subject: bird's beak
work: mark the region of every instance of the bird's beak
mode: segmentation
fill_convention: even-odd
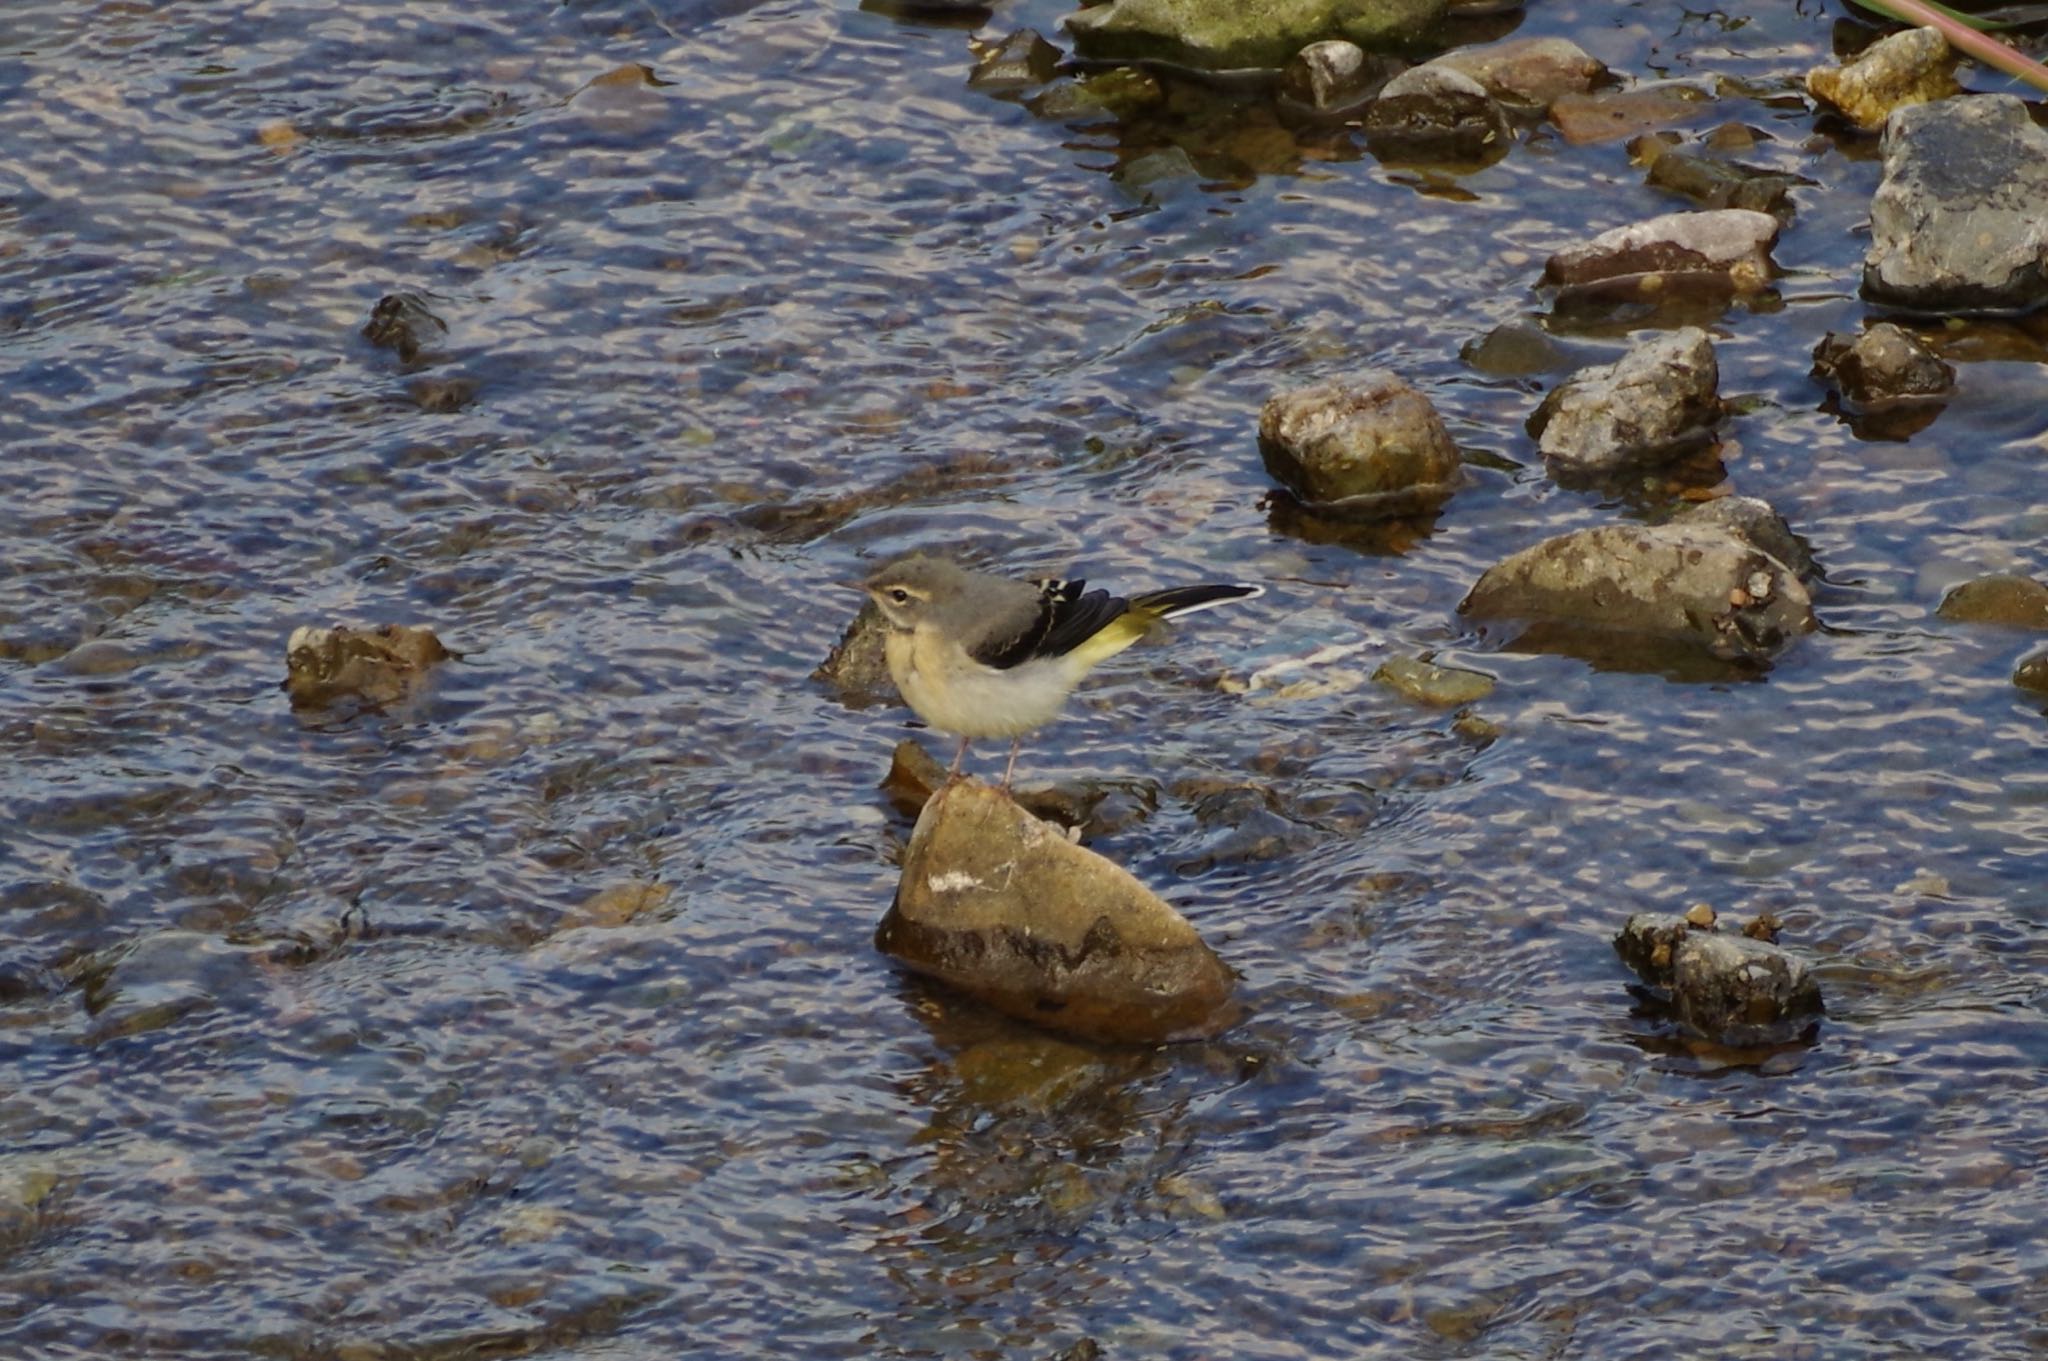
[[[836,587],[852,590],[865,594],[868,592],[868,587],[864,582],[856,580],[842,580],[831,583]]]

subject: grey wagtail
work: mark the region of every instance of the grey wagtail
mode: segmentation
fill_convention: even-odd
[[[1086,592],[1083,581],[1046,580],[1026,582],[968,570],[942,558],[913,554],[885,565],[855,585],[871,598],[886,621],[885,660],[892,678],[906,704],[932,727],[961,738],[948,781],[957,780],[971,739],[1009,736],[1012,746],[1002,785],[1008,790],[1022,736],[1055,718],[1073,689],[1094,666],[1134,644],[1159,621],[1264,593],[1261,586],[1241,584],[1191,585],[1121,597],[1101,589]]]

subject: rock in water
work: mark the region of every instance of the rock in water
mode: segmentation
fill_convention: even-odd
[[[1681,1024],[1696,1035],[1724,1046],[1753,1047],[1791,1043],[1807,1037],[1824,1011],[1823,997],[1807,966],[1771,942],[1746,933],[1714,930],[1711,913],[1701,921],[1679,916],[1632,915],[1613,942],[1619,955],[1647,984],[1667,994]]]
[[[1448,0],[1111,0],[1068,15],[1064,21],[1080,55],[1088,58],[1122,60],[1154,59],[1205,69],[1279,67],[1309,42],[1340,37],[1369,49],[1410,42],[1446,9]]]
[[[1236,975],[1214,954],[1185,919],[1115,863],[1076,845],[989,786],[968,780],[943,790],[927,803],[907,848],[897,898],[877,930],[876,946],[914,971],[940,980],[1017,1018],[1077,1037],[1111,1043],[1151,1043],[1212,1036],[1237,1021],[1242,1009],[1231,998]]]
[[[1953,74],[1955,58],[1942,34],[1931,28],[1917,28],[1893,34],[1869,46],[1854,62],[1836,67],[1815,67],[1806,74],[1807,91],[1840,111],[1860,128],[1875,130],[1896,108],[1948,98],[1960,90]]]
[[[1453,494],[1464,478],[1460,456],[1440,417],[1423,394],[1389,371],[1372,368],[1349,382],[1330,382],[1275,395],[1262,408],[1259,443],[1267,470],[1305,503],[1329,513],[1359,518],[1421,514],[1435,509]]]
[[[295,708],[325,706],[350,698],[371,707],[384,707],[413,697],[432,666],[458,656],[443,646],[431,629],[424,626],[387,625],[371,630],[301,626],[292,633],[287,644],[287,676],[283,684]]]
[[[1819,987],[1804,964],[1773,944],[1732,933],[1694,930],[1686,936],[1674,958],[1672,993],[1681,1021],[1698,1033],[1730,1046],[1753,1046],[1792,1042],[1814,1025],[1823,1008]]]
[[[1531,546],[1486,570],[1459,608],[1474,617],[1519,619],[1563,628],[1535,628],[1521,638],[1521,646],[1553,644],[1570,653],[1587,650],[1576,644],[1606,633],[1680,642],[1722,659],[1761,665],[1817,626],[1808,593],[1794,571],[1731,528],[1716,523],[1676,521],[1662,525],[1613,524],[1575,531]]]
[[[1646,343],[1614,363],[1580,369],[1548,395],[1527,423],[1551,469],[1562,476],[1591,478],[1671,460],[1707,444],[1721,415],[1717,359],[1707,332],[1694,326]]]
[[[2048,175],[2048,132],[2033,124],[2023,101],[2011,95],[1978,95],[1901,108],[1888,118],[1883,139],[1884,175],[1871,206],[1871,241],[1865,260],[1862,293],[1872,300],[1933,311],[2018,310],[2048,302]]]

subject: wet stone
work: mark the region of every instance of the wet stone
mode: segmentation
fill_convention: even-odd
[[[1187,921],[1122,868],[1081,847],[989,786],[967,780],[944,789],[927,804],[908,845],[896,899],[877,931],[876,946],[914,971],[937,979],[1014,1017],[1063,1034],[1100,1042],[1153,1043],[1218,1034],[1241,1014],[1231,996],[1236,976],[1207,946]]]
[[[1884,175],[1871,205],[1871,242],[1865,257],[1862,291],[1869,299],[1932,312],[2022,310],[2048,302],[2048,225],[2041,208],[2048,200],[2048,132],[2033,124],[2024,101],[2009,95],[1976,95],[1901,108],[1887,120],[1883,142]]]
[[[378,301],[361,333],[373,346],[394,351],[402,361],[409,364],[417,361],[423,351],[444,338],[449,330],[446,323],[432,312],[419,294],[401,292],[387,295]]]
[[[1548,395],[1529,420],[1529,428],[1553,473],[1566,477],[1597,477],[1678,457],[1709,442],[1721,414],[1716,357],[1706,331],[1692,326],[1648,342],[1616,362],[1580,369]]]
[[[1123,826],[1143,819],[1128,812],[1097,815],[1112,792],[1112,787],[1088,784],[1018,786],[1010,792],[1014,801],[1041,821],[1067,828],[1077,837],[1106,832],[1112,820]],[[881,788],[900,809],[915,816],[946,783],[949,768],[916,741],[907,739],[897,744]]]
[[[459,656],[446,648],[426,626],[387,625],[374,629],[301,627],[293,631],[287,645],[287,676],[283,685],[294,707],[321,707],[352,699],[372,707],[382,707],[408,700],[420,690],[433,666]]]
[[[2032,631],[2048,631],[2048,585],[2033,578],[2019,575],[1993,575],[1969,581],[1950,590],[1944,597],[1937,610],[1938,617],[1950,621]]]
[[[1858,410],[1874,410],[1902,402],[1937,400],[1951,396],[1955,390],[1955,370],[1906,329],[1889,322],[1879,322],[1855,338],[1832,333],[1825,336],[1814,351],[1813,375],[1834,386],[1845,402]]]
[[[1737,934],[1714,931],[1689,932],[1675,955],[1671,991],[1681,1022],[1695,1032],[1718,1043],[1742,1047],[1794,1042],[1812,1029],[1824,1009],[1819,988],[1806,965],[1776,945]]]
[[[1707,209],[1740,209],[1765,213],[1781,218],[1790,215],[1789,191],[1801,182],[1797,177],[1769,172],[1708,155],[1672,149],[1654,158],[1645,179],[1651,186],[1682,196]]]
[[[1521,378],[1557,371],[1569,362],[1563,349],[1542,327],[1517,319],[1501,324],[1482,337],[1467,342],[1460,350],[1460,359],[1476,373],[1497,378]]]
[[[992,44],[978,49],[979,58],[968,78],[968,87],[980,93],[995,95],[1013,93],[1047,84],[1054,78],[1062,55],[1061,51],[1035,31],[1023,28]]]
[[[1078,119],[1099,116],[1127,118],[1160,104],[1166,95],[1156,76],[1134,67],[1120,67],[1088,74],[1077,79],[1056,81],[1027,101],[1027,106],[1040,117],[1057,120]]]
[[[1954,77],[1955,57],[1943,36],[1933,28],[1914,28],[1879,39],[1849,63],[1833,67],[1816,67],[1808,71],[1804,82],[1809,93],[1867,131],[1880,128],[1893,109],[1948,98],[1961,90]]]
[[[1415,39],[1447,6],[1447,0],[1208,0],[1111,0],[1068,15],[1064,21],[1080,55],[1113,60],[1156,60],[1205,69],[1279,68],[1305,45],[1322,39],[1343,38],[1371,50]]]
[[[1767,286],[1775,272],[1770,252],[1780,229],[1778,221],[1767,214],[1738,208],[1668,214],[1605,232],[1585,244],[1555,253],[1546,264],[1545,281],[1568,291],[1599,291],[1621,295],[1654,296],[1690,279],[1739,294],[1758,291]]]
[[[1712,115],[1715,105],[1712,96],[1691,85],[1668,85],[1630,90],[1560,95],[1551,102],[1547,115],[1567,142],[1580,145],[1622,140],[1655,129],[1694,123]]]
[[[1717,930],[1713,910],[1696,908],[1685,917],[1650,914],[1633,914],[1613,941],[1618,955],[1648,986],[1667,994],[1680,1023],[1694,1035],[1717,1044],[1743,1048],[1792,1043],[1808,1038],[1824,1011],[1822,995],[1807,966],[1761,934]]]
[[[1476,79],[1450,67],[1431,63],[1413,68],[1391,79],[1367,109],[1362,122],[1373,153],[1382,159],[1477,164],[1500,158],[1512,145],[1513,135],[1504,109]]]
[[[2041,695],[2048,696],[2048,651],[2038,651],[2023,658],[2017,666],[2012,677],[2012,683],[2019,688]]]
[[[1511,39],[1457,50],[1435,58],[1428,64],[1458,71],[1476,80],[1496,101],[1523,108],[1544,108],[1563,95],[1588,93],[1609,75],[1607,67],[1568,39],[1557,37]]]
[[[844,704],[857,709],[896,702],[898,693],[886,666],[885,647],[887,629],[883,618],[871,602],[865,602],[824,661],[811,674],[811,679],[831,686]]]
[[[1686,506],[1672,517],[1673,523],[1718,526],[1736,534],[1792,570],[1804,582],[1817,576],[1817,568],[1809,546],[1774,508],[1757,497],[1727,496]]]
[[[1493,677],[1476,671],[1440,666],[1415,658],[1393,658],[1376,670],[1373,679],[1415,702],[1442,708],[1455,708],[1482,700],[1492,693],[1496,683]]]
[[[1463,481],[1462,461],[1442,421],[1425,396],[1388,370],[1366,370],[1349,381],[1324,383],[1275,395],[1262,408],[1259,430],[1261,452],[1268,471],[1287,489],[1320,512],[1365,518],[1409,515],[1434,509],[1450,497]]]
[[[1533,545],[1487,569],[1459,607],[1474,618],[1512,619],[1565,625],[1584,634],[1630,634],[1681,641],[1717,658],[1755,663],[1767,661],[1817,626],[1808,593],[1793,570],[1723,525],[1674,522],[1661,525],[1618,524],[1578,530]]]
[[[1320,114],[1341,114],[1367,102],[1388,78],[1387,73],[1357,45],[1343,40],[1326,40],[1305,46],[1289,61],[1282,74],[1279,96],[1285,101]]]

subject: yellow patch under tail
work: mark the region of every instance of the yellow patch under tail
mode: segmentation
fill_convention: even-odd
[[[1067,657],[1089,669],[1126,649],[1145,636],[1160,616],[1156,613],[1133,607],[1070,651]]]

